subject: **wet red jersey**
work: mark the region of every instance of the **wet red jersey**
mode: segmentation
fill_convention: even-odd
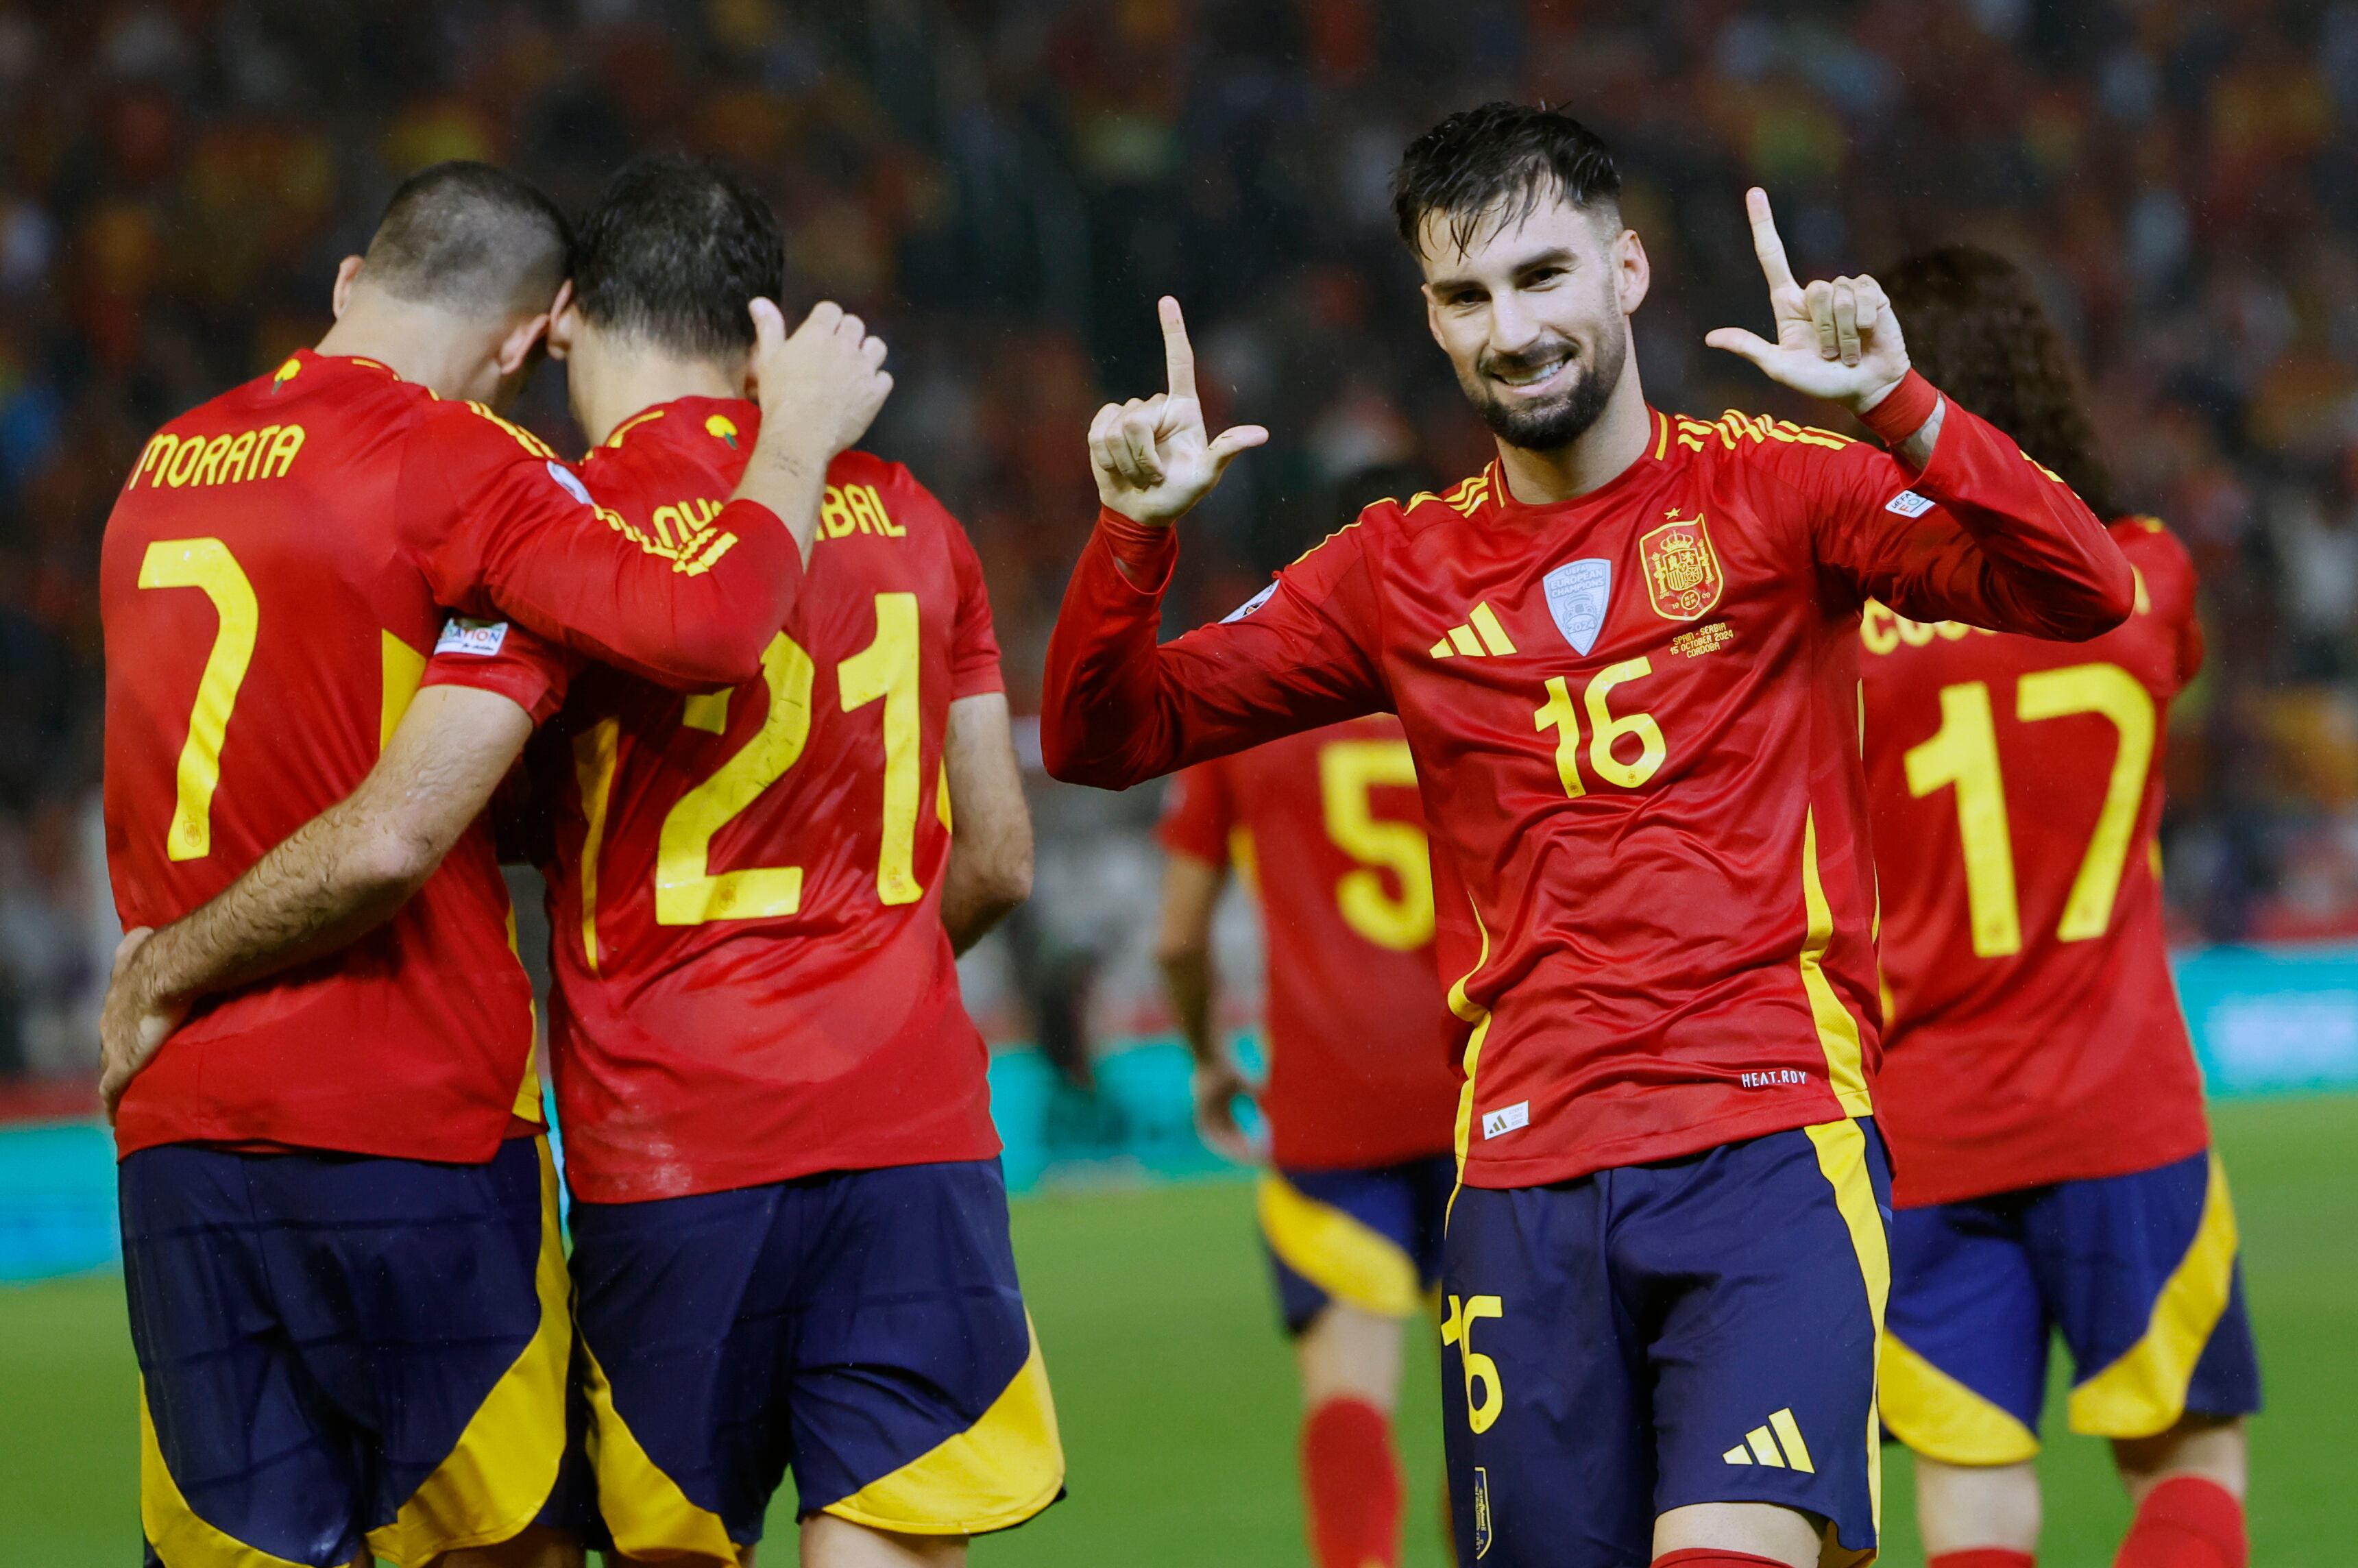
[[[1282,1168],[1325,1169],[1386,1164],[1449,1151],[1459,1087],[1453,1056],[1464,1032],[1448,1011],[1434,962],[1434,887],[1410,746],[1396,718],[1375,715],[1296,735],[1191,767],[1174,777],[1159,832],[1164,847],[1218,866],[1236,861],[1258,896],[1265,932],[1267,1079],[1259,1101],[1271,1127],[1273,1158]]]
[[[2198,671],[2202,654],[2190,558],[2158,521],[2132,517],[2111,528],[2137,575],[2134,612],[2119,628],[2085,643],[2065,645],[1904,619],[1876,603],[1860,627],[1868,797],[1880,885],[1887,1054],[1877,1091],[1900,1204],[1915,1206],[2151,1168],[2199,1152],[2208,1142],[2199,1074],[2168,965],[2155,835],[2163,806],[2162,757],[2169,704]]]
[[[853,451],[832,464],[806,590],[794,617],[772,640],[761,679],[684,697],[605,668],[585,669],[535,747],[535,788],[554,814],[552,1060],[572,1191],[590,1202],[637,1201],[739,1187],[823,1171],[992,1157],[1001,1148],[989,1114],[986,1046],[965,1011],[939,904],[952,828],[943,752],[951,701],[1001,689],[999,656],[979,563],[959,524],[902,466]],[[629,420],[581,466],[594,495],[647,530],[695,524],[733,488],[759,424],[751,403],[683,398]]]
[[[1929,467],[1916,475],[1871,445],[1733,413],[1714,425],[1657,415],[1639,460],[1595,492],[1555,505],[1514,501],[1495,465],[1446,493],[1379,503],[1292,567],[1251,612],[1155,646],[1162,582],[1135,587],[1114,559],[1105,517],[1076,568],[1049,653],[1043,746],[1057,776],[1116,787],[1296,730],[1390,708],[1404,721],[1435,843],[1469,892],[1479,957],[1450,998],[1472,1029],[1456,1137],[1467,1184],[1495,1187],[1541,1184],[1868,1110],[1877,1045],[1872,880],[1857,744],[1856,615],[1866,599],[2047,635],[2084,638],[2115,625],[2131,606],[2131,575],[2117,548],[2071,492],[1988,426],[1952,405]],[[1166,575],[1176,547],[1163,535],[1156,568]]]
[[[442,401],[373,362],[304,354],[174,420],[150,441],[108,520],[100,569],[107,688],[104,802],[110,874],[124,925],[158,925],[187,914],[362,781],[407,705],[451,609],[518,615],[657,669],[676,662],[681,621],[700,619],[698,649],[716,648],[801,579],[792,538],[773,514],[744,504],[694,556],[654,551],[591,507],[578,478],[528,434],[469,404]],[[529,986],[511,947],[511,912],[489,840],[471,830],[401,913],[343,952],[202,1002],[124,1095],[116,1133],[122,1152],[178,1141],[264,1142],[446,1161],[489,1159],[518,1106],[535,1117]],[[473,662],[455,677],[544,711],[556,696],[542,675]],[[505,635],[504,622],[488,620],[464,633],[479,646]]]

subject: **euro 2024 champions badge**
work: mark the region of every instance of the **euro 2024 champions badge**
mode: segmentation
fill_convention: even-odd
[[[1673,508],[1670,521],[1643,535],[1639,542],[1639,556],[1650,600],[1656,613],[1671,620],[1694,621],[1711,611],[1719,601],[1725,581],[1702,514],[1681,520]]]
[[[1549,571],[1541,581],[1551,616],[1568,643],[1581,654],[1589,653],[1600,633],[1608,605],[1612,573],[1610,559],[1593,557],[1575,560]]]

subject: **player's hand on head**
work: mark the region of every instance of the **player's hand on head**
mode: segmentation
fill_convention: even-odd
[[[1200,1139],[1209,1150],[1232,1162],[1258,1163],[1260,1154],[1238,1120],[1238,1101],[1254,1098],[1254,1086],[1233,1062],[1224,1056],[1215,1061],[1196,1064],[1192,1078],[1195,1127]]]
[[[892,376],[882,369],[887,348],[860,319],[831,301],[821,301],[790,333],[775,303],[757,297],[750,305],[757,338],[748,373],[763,409],[764,435],[773,430],[799,456],[822,465],[855,444],[867,430],[892,389]]]
[[[121,1098],[131,1081],[151,1060],[187,1013],[187,1003],[156,998],[136,957],[154,934],[152,928],[137,927],[126,932],[117,947],[101,1019],[101,1097],[109,1125],[113,1125]]]
[[[1721,328],[1705,335],[1706,344],[1746,357],[1773,381],[1806,394],[1842,404],[1855,413],[1875,405],[1904,378],[1909,364],[1900,326],[1879,283],[1866,275],[1801,285],[1792,273],[1765,192],[1756,187],[1746,193],[1754,248],[1768,283],[1777,337],[1773,343],[1745,329]]]
[[[1141,524],[1163,526],[1176,520],[1209,492],[1236,455],[1267,441],[1268,430],[1259,426],[1236,426],[1213,438],[1207,431],[1196,389],[1193,352],[1178,302],[1166,296],[1158,302],[1166,360],[1167,391],[1152,397],[1103,406],[1092,421],[1087,441],[1100,502],[1109,509]]]

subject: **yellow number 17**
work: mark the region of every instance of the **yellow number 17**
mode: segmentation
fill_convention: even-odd
[[[2009,826],[1987,685],[1976,680],[1942,688],[1942,727],[1931,738],[1907,752],[1904,762],[1910,794],[1919,798],[1954,785],[1974,951],[1983,957],[2017,953],[2023,946]],[[2056,929],[2058,941],[2092,939],[2108,929],[2149,769],[2158,726],[2155,704],[2144,687],[2127,672],[2107,662],[2024,674],[2017,688],[2017,718],[2028,722],[2093,712],[2111,721],[2120,737],[2098,819]]]

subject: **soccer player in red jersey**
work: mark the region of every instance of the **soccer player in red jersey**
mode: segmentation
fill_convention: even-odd
[[[670,679],[708,680],[749,669],[802,581],[788,512],[827,454],[781,439],[758,477],[699,534],[657,539],[592,506],[575,475],[478,402],[514,393],[562,297],[570,236],[547,199],[502,171],[463,163],[426,169],[397,190],[364,258],[347,260],[336,284],[337,323],[319,348],[174,420],[150,442],[108,520],[101,568],[108,689],[105,812],[111,874],[127,935],[106,1011],[107,1086],[118,1136],[127,1294],[143,1383],[142,1522],[151,1558],[173,1563],[555,1563],[568,1548],[534,1524],[558,1474],[571,1325],[533,1059],[531,1000],[489,838],[468,825],[557,692],[540,675],[480,661],[437,691],[417,691],[448,609],[515,616]],[[881,402],[870,353],[827,330],[779,346],[773,319],[765,387],[814,380],[833,402]],[[442,644],[497,645],[503,621],[443,631]]]
[[[585,669],[533,752],[536,792],[550,810],[551,1050],[565,1153],[600,1538],[631,1561],[751,1562],[773,1491],[794,1470],[805,1563],[959,1563],[968,1536],[1021,1524],[1061,1496],[1064,1468],[1045,1371],[1016,1280],[982,1041],[961,1001],[954,956],[1029,892],[1031,840],[980,565],[957,522],[900,465],[849,451],[830,464],[806,592],[771,638],[758,676],[684,696],[606,666]],[[730,492],[767,416],[740,395],[749,349],[744,302],[783,283],[784,244],[766,204],[723,169],[681,157],[648,157],[620,171],[583,225],[568,335],[574,412],[597,446],[581,470],[598,502],[650,533],[701,525]],[[462,655],[449,654],[427,680],[473,678]]]
[[[2030,1568],[2041,1519],[2035,1456],[2051,1336],[2061,1330],[2074,1363],[2071,1429],[2107,1436],[2138,1512],[2118,1561],[2125,1568],[2224,1568],[2244,1563],[2244,1416],[2259,1408],[2257,1361],[2239,1276],[2235,1217],[2206,1126],[2199,1073],[2168,968],[2158,850],[2167,711],[2203,658],[2188,554],[2156,519],[2119,515],[2061,341],[2019,271],[1990,253],[1958,246],[1909,258],[1887,281],[1919,360],[1956,399],[2007,431],[2105,515],[2136,575],[2135,611],[2116,631],[2072,647],[1867,608],[1860,630],[1868,795],[1881,892],[1886,1056],[1877,1096],[1896,1160],[1893,1283],[1882,1369],[1883,1421],[1918,1454],[1919,1520],[1933,1568]]]
[[[1454,1182],[1453,1130],[1458,1087],[1451,1049],[1461,1035],[1435,977],[1433,873],[1410,749],[1396,718],[1373,714],[1195,765],[1174,778],[1159,832],[1166,855],[1160,955],[1174,1012],[1195,1061],[1197,1119],[1207,1142],[1236,1158],[1252,1157],[1234,1119],[1234,1101],[1250,1087],[1214,1033],[1210,938],[1214,909],[1231,863],[1241,870],[1260,903],[1266,951],[1266,1081],[1256,1096],[1269,1124],[1272,1169],[1260,1177],[1257,1207],[1288,1331],[1294,1336],[1305,1401],[1300,1451],[1313,1557],[1320,1568],[1399,1563],[1403,1482],[1391,1439],[1403,1331],[1437,1280],[1443,1214]]]
[[[1677,419],[1645,405],[1628,323],[1650,283],[1643,244],[1619,222],[1613,161],[1593,134],[1560,114],[1499,103],[1453,116],[1410,146],[1395,183],[1400,228],[1421,263],[1431,330],[1498,438],[1498,460],[1445,493],[1379,503],[1291,567],[1250,612],[1155,645],[1177,520],[1261,431],[1206,433],[1176,303],[1163,302],[1169,395],[1100,411],[1089,436],[1103,511],[1072,579],[1049,654],[1042,740],[1058,777],[1116,787],[1296,730],[1390,708],[1404,722],[1436,848],[1469,892],[1479,958],[1449,994],[1469,1036],[1444,1264],[1445,1365],[1461,1388],[1446,1426],[1460,1561],[1498,1563],[1814,1563],[1829,1530],[1839,1555],[1874,1549],[1877,1489],[1873,1379],[1887,1276],[1883,1147],[1869,1120],[1877,1045],[1872,888],[1857,746],[1855,617],[1870,597],[1909,613],[2071,639],[2108,631],[2130,611],[2132,577],[2115,545],[2069,489],[1910,371],[1898,323],[1871,278],[1798,285],[1759,191],[1747,198],[1779,341],[1723,328],[1705,341],[1863,416],[1893,451],[1766,418]]]

